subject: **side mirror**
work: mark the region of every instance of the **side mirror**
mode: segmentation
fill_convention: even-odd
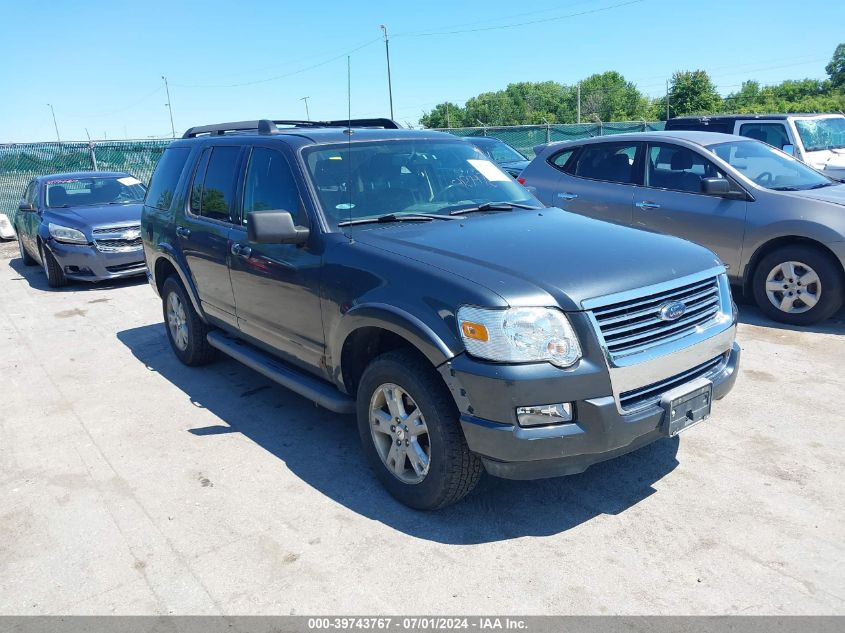
[[[783,152],[793,156],[797,156],[797,154],[795,146],[791,144],[786,144],[781,148]]]
[[[19,204],[18,211],[21,212],[36,212],[36,208],[31,203],[23,201]]]
[[[724,196],[730,194],[730,184],[728,180],[724,178],[715,177],[711,178],[701,178],[701,190],[704,194],[716,196]]]
[[[295,226],[291,213],[283,210],[273,210],[271,211],[251,212],[247,214],[247,229],[249,242],[263,244],[303,244],[308,238],[310,233],[309,229]]]

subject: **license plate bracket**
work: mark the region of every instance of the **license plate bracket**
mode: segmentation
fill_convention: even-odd
[[[691,382],[672,390],[664,394],[661,400],[664,413],[661,429],[666,436],[672,437],[709,417],[712,403],[712,383],[704,378],[699,378]]]

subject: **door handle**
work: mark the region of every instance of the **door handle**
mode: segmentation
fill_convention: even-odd
[[[647,201],[643,201],[635,204],[635,206],[643,210],[650,210],[662,208],[659,204]]]
[[[181,226],[177,226],[175,230],[177,236],[183,238],[187,238],[189,237],[191,233],[190,229]]]
[[[231,247],[231,254],[245,258],[250,258],[252,251],[251,247],[242,245],[238,243],[234,243]]]
[[[578,194],[576,194],[568,192],[562,192],[564,193],[559,193],[558,192],[557,197],[564,200],[572,200],[578,198]]]

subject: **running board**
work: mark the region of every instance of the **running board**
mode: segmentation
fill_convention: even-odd
[[[355,412],[355,401],[332,386],[287,365],[270,355],[242,341],[227,336],[218,330],[207,333],[207,339],[210,345],[268,378],[273,381],[331,411],[343,414],[350,414]]]

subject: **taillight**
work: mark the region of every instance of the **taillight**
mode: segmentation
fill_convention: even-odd
[[[521,177],[518,177],[517,180],[517,182],[523,185],[525,185],[525,178]]]

